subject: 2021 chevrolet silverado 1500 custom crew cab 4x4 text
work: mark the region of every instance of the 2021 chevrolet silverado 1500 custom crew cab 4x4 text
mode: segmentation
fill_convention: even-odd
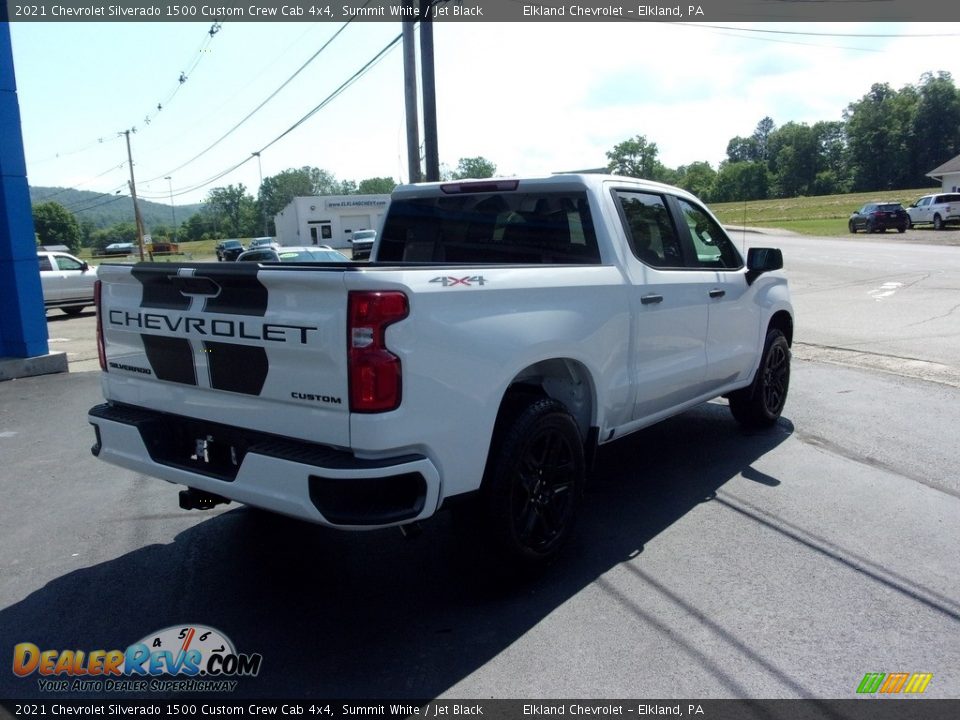
[[[788,389],[793,318],[780,250],[752,248],[745,261],[712,214],[690,194],[669,186],[620,176],[560,175],[543,178],[472,181],[404,186],[396,190],[369,263],[104,264],[100,269],[98,328],[105,402],[89,411],[96,433],[95,454],[109,462],[188,487],[180,494],[182,507],[206,507],[228,499],[341,529],[367,529],[421,522],[454,498],[473,500],[497,546],[508,556],[531,563],[552,558],[568,537],[594,448],[713,398],[727,396],[735,419],[755,428],[774,424],[782,411]]]

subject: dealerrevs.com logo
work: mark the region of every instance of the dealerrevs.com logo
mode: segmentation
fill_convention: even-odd
[[[178,692],[227,692],[235,690],[238,677],[256,677],[260,670],[263,658],[259,653],[247,654],[237,652],[231,640],[217,629],[199,625],[171,626],[149,635],[121,650],[72,650],[42,649],[33,643],[25,642],[15,645],[13,653],[13,673],[22,678],[36,676],[41,692]]]
[[[933,677],[931,673],[902,673],[867,673],[861,681],[856,691],[859,694],[870,694],[879,693],[883,695],[902,694],[923,694]]]

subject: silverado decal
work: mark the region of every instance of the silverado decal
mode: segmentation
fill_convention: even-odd
[[[147,375],[153,375],[152,371],[149,369],[125,364],[114,361],[110,361],[108,364],[110,368],[132,372]]]

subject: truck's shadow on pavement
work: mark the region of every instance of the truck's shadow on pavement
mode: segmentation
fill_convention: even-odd
[[[243,508],[217,515],[177,535],[167,545],[149,545],[116,559],[60,577],[0,613],[0,628],[47,649],[122,649],[154,630],[188,622],[216,627],[232,639],[240,652],[263,654],[260,676],[241,680],[237,697],[342,698],[433,698],[445,692],[505,650],[557,608],[616,565],[638,555],[650,541],[740,473],[775,490],[778,480],[751,469],[751,465],[794,432],[787,419],[767,434],[744,435],[722,404],[708,404],[609,446],[600,453],[574,539],[557,564],[530,578],[511,578],[497,571],[454,527],[446,512],[425,526],[422,536],[406,541],[394,530],[363,534],[348,534],[272,517]],[[37,675],[20,681],[8,671],[0,682],[0,697],[38,697]]]

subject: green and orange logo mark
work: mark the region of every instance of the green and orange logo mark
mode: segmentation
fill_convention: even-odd
[[[856,691],[859,694],[872,694],[876,693],[887,694],[920,694],[924,692],[934,676],[930,673],[866,673]]]

